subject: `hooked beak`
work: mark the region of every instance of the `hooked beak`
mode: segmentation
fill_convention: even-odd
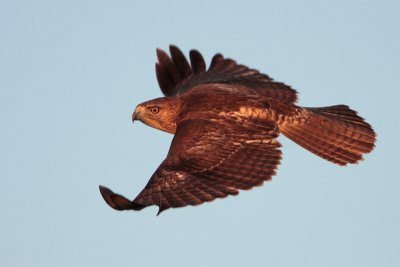
[[[135,111],[134,111],[132,115],[132,122],[134,123],[135,120],[137,120],[137,115]]]
[[[142,111],[143,107],[139,106],[138,105],[132,115],[132,122],[134,122],[136,120],[140,120],[140,112]]]

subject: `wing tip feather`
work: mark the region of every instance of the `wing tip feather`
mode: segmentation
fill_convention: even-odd
[[[122,211],[123,210],[140,210],[144,208],[146,206],[137,203],[133,201],[131,201],[122,195],[116,194],[111,190],[105,186],[99,185],[99,189],[102,196],[106,203],[112,208],[116,210]]]

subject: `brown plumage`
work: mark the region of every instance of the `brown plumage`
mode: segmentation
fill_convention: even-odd
[[[111,207],[118,210],[140,210],[151,205],[157,205],[160,212],[166,209],[199,204],[219,198],[238,194],[239,190],[248,190],[255,186],[260,186],[274,175],[281,158],[280,143],[275,139],[281,133],[311,152],[322,158],[340,165],[357,162],[362,159],[362,155],[371,151],[375,142],[375,134],[370,125],[353,110],[344,105],[316,108],[304,108],[296,105],[297,92],[285,84],[273,81],[269,76],[225,58],[220,53],[214,56],[208,69],[201,54],[195,50],[190,51],[190,64],[181,51],[175,46],[170,45],[170,55],[157,48],[156,75],[164,97],[145,102],[137,106],[132,118],[160,130],[175,134],[168,155],[153,175],[144,189],[133,201],[114,193],[106,187],[100,186],[101,195]]]

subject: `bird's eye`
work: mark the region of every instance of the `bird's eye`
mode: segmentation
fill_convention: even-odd
[[[150,109],[151,113],[156,114],[159,112],[159,108],[157,107],[151,107]]]

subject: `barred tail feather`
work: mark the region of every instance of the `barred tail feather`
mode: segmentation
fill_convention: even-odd
[[[363,155],[372,151],[376,140],[376,135],[372,128],[364,119],[357,115],[357,112],[344,105],[337,105],[335,106],[316,108],[299,108],[294,116],[286,117],[279,121],[279,127],[281,132],[287,137],[306,149],[322,158],[340,165],[345,165],[349,163],[356,163],[361,160]]]

